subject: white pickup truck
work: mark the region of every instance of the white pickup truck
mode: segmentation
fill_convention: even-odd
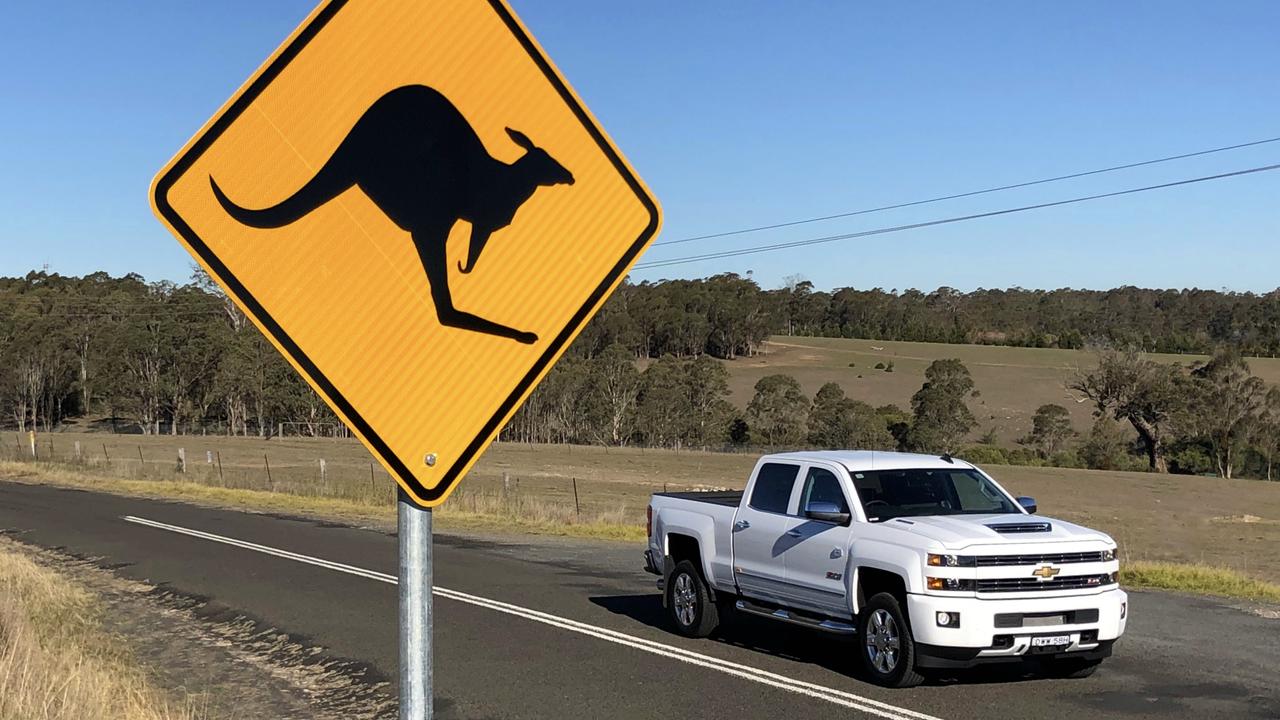
[[[1125,630],[1128,602],[1117,581],[1116,543],[1106,534],[1037,514],[1034,499],[1012,496],[979,468],[956,458],[900,453],[839,451],[777,454],[760,458],[743,492],[655,493],[649,507],[646,570],[659,575],[665,605],[678,632],[700,638],[714,631],[723,613],[733,610],[856,638],[857,653],[870,679],[885,686],[904,687],[922,682],[922,670],[965,667],[992,662],[1037,662],[1041,671],[1069,678],[1090,675]]]

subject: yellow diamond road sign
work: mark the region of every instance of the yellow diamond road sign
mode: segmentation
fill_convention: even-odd
[[[441,503],[615,287],[659,229],[657,202],[503,0],[332,0],[317,9],[156,177],[151,195],[156,214],[373,452],[408,494],[424,507]]]

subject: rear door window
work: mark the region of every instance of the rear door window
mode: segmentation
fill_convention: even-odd
[[[799,466],[781,463],[765,463],[759,470],[752,492],[749,504],[751,508],[759,511],[785,514],[799,473]]]

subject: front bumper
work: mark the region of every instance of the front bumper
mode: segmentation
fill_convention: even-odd
[[[1128,599],[1124,591],[1116,588],[1093,594],[1044,598],[988,599],[919,594],[908,594],[907,608],[913,636],[919,647],[922,665],[926,667],[961,667],[982,662],[1023,659],[1029,655],[1043,658],[1068,657],[1087,659],[1109,656],[1112,643],[1124,633],[1127,621]],[[1033,636],[1070,636],[1070,644],[1043,650],[1032,646]],[[935,620],[938,612],[959,613],[960,627],[940,627]]]

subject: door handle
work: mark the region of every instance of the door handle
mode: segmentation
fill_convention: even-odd
[[[786,532],[785,534],[790,537],[794,538],[798,538],[803,536],[803,532],[797,529],[793,529]]]
[[[747,529],[751,526],[748,520],[739,520],[734,523],[733,529],[736,531]]]

